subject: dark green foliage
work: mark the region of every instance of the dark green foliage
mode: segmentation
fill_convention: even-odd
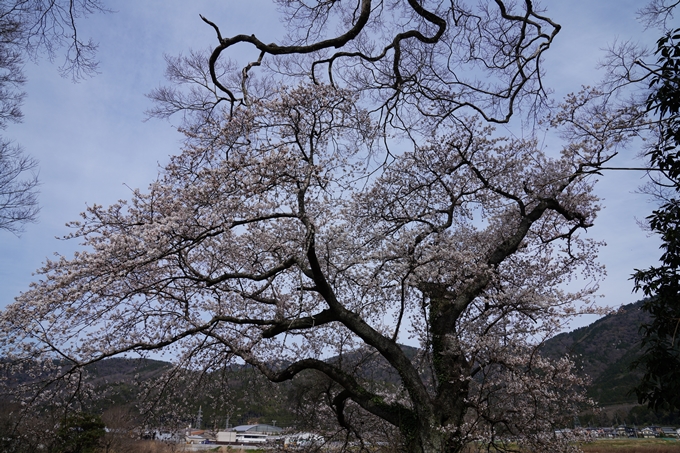
[[[649,156],[652,162],[658,164],[661,169],[669,172],[668,176],[675,180],[680,176],[680,165],[678,165],[678,154],[674,151],[680,143],[680,118],[678,114],[680,110],[680,29],[676,29],[662,37],[657,42],[658,67],[652,72],[649,86],[654,90],[649,96],[647,102],[647,108],[659,116],[662,135],[662,143],[655,149],[649,152]]]
[[[100,446],[101,441],[105,434],[105,425],[100,416],[98,415],[83,413],[78,413],[67,416],[60,424],[56,438],[56,447],[55,452],[62,453],[96,453]]]
[[[636,291],[642,291],[647,298],[642,308],[651,315],[651,322],[643,324],[641,328],[644,355],[632,365],[644,371],[644,377],[635,389],[639,402],[648,404],[650,408],[680,410],[680,299],[680,201],[675,198],[680,190],[680,38],[680,28],[657,40],[658,67],[652,72],[650,86],[653,90],[649,96],[647,106],[649,110],[658,115],[659,140],[656,146],[647,153],[652,166],[661,170],[673,192],[664,203],[647,218],[651,229],[661,236],[663,252],[660,265],[643,270],[636,270],[633,276]]]
[[[625,419],[625,423],[629,425],[647,425],[670,426],[676,426],[680,425],[680,416],[679,414],[666,411],[655,411],[646,406],[634,406],[629,412]]]
[[[592,382],[588,389],[588,395],[592,397],[603,405],[612,405],[617,404],[630,403],[635,401],[635,397],[631,392],[641,377],[640,373],[630,371],[630,364],[638,357],[639,353],[638,347],[632,345],[624,356],[610,366]]]

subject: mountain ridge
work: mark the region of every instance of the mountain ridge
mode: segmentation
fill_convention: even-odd
[[[624,407],[627,414],[634,406],[641,411],[632,390],[642,375],[642,371],[630,371],[631,363],[641,354],[639,326],[650,319],[641,309],[642,301],[622,306],[618,311],[572,331],[561,333],[545,341],[541,348],[541,354],[554,360],[568,354],[574,359],[581,373],[590,377],[591,382],[587,389],[588,394],[602,407]],[[195,413],[202,404],[205,419],[221,425],[225,423],[226,412],[232,415],[232,421],[239,423],[275,419],[282,423],[294,423],[294,412],[300,412],[298,400],[318,397],[319,380],[311,375],[292,382],[276,386],[268,382],[244,365],[231,365],[225,369],[213,389],[224,403],[212,409],[215,397],[202,390],[189,391],[184,385],[196,380],[191,378],[172,387],[174,392],[183,396],[175,402],[184,405],[186,413]],[[163,373],[172,370],[172,363],[150,359],[110,358],[87,367],[90,383],[100,398],[95,410],[102,411],[109,407],[128,406],[139,400],[141,389],[144,383],[159,379]],[[344,366],[357,372],[361,379],[390,387],[399,385],[399,377],[381,356],[362,349],[329,360],[341,360]],[[417,348],[401,345],[410,360],[418,360],[419,352]],[[425,379],[430,374],[425,370]]]
[[[541,350],[546,357],[556,358],[568,354],[572,356],[580,370],[592,380],[587,393],[602,406],[637,402],[636,397],[631,392],[643,372],[630,369],[631,364],[641,354],[640,343],[642,337],[639,331],[640,326],[649,321],[649,315],[641,310],[642,300],[631,304],[624,305],[614,313],[605,316],[586,326],[581,327],[569,332],[560,333],[545,342]]]

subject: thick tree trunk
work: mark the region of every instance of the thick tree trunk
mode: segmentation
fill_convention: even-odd
[[[420,420],[416,431],[410,434],[407,445],[409,452],[420,453],[457,453],[463,450],[465,443],[461,436],[460,427],[463,423],[467,409],[466,399],[469,393],[469,380],[471,368],[457,340],[455,329],[455,321],[466,307],[456,305],[454,295],[443,285],[427,285],[427,288],[423,288],[430,299],[430,325],[432,336],[431,349],[436,389],[433,401],[433,420]]]
[[[440,433],[431,433],[428,439],[423,439],[423,453],[458,453],[462,451],[465,445],[461,441],[459,437],[448,434],[448,435]]]
[[[458,453],[462,451],[465,446],[457,431],[445,428],[437,425],[436,421],[431,421],[431,423],[420,423],[415,432],[404,433],[406,440],[406,448],[409,453]]]

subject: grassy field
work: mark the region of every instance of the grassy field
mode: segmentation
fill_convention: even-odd
[[[680,452],[680,441],[676,440],[662,439],[617,439],[615,440],[599,440],[591,443],[583,444],[582,448],[585,453],[667,453]]]
[[[581,445],[582,449],[585,453],[680,453],[680,441],[676,440],[660,439],[622,439],[608,440],[599,440]],[[133,451],[136,453],[178,453],[184,451],[179,445],[170,445],[152,441],[142,441],[137,443],[134,449],[124,451],[128,452]],[[206,453],[264,453],[269,450],[242,450],[237,447],[231,448],[224,446],[216,446],[215,448],[202,451]]]

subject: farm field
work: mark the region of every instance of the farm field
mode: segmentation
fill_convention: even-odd
[[[680,441],[673,439],[605,439],[587,443],[582,445],[582,450],[586,453],[665,453],[680,452]]]

